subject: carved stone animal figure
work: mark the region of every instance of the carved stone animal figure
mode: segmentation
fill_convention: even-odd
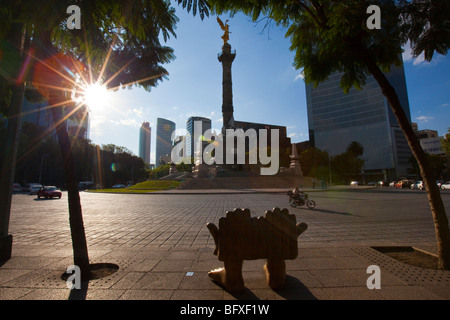
[[[232,293],[243,290],[244,284],[242,273],[243,260],[267,259],[264,268],[268,285],[273,289],[278,289],[284,286],[286,274],[285,259],[296,259],[298,252],[297,237],[307,229],[307,224],[303,223],[296,224],[296,217],[285,209],[275,208],[271,211],[266,211],[264,217],[251,217],[249,209],[237,209],[226,212],[226,217],[219,218],[219,227],[210,222],[206,225],[214,239],[216,246],[214,253],[220,261],[224,261],[224,267],[210,271],[208,275],[216,282]]]

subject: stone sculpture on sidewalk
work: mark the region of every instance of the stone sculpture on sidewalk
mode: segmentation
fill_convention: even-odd
[[[249,209],[237,209],[226,212],[226,217],[219,218],[219,227],[210,222],[206,225],[214,239],[216,246],[214,253],[220,261],[224,261],[224,267],[210,271],[209,276],[216,282],[232,293],[244,290],[244,282],[242,274],[243,260],[267,259],[264,267],[267,283],[272,289],[278,289],[284,286],[286,275],[285,259],[296,259],[298,252],[297,237],[307,229],[307,224],[303,223],[296,224],[296,217],[285,209],[275,208],[271,211],[266,211],[264,217],[251,218]]]

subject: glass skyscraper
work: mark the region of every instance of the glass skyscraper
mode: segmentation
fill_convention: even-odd
[[[319,149],[326,151],[332,156],[345,152],[351,142],[357,141],[365,148],[362,158],[366,161],[363,168],[366,179],[391,179],[406,176],[410,165],[409,160],[411,156],[411,152],[404,136],[387,101],[374,77],[369,74],[365,85],[362,90],[352,88],[349,93],[345,94],[339,84],[342,74],[336,72],[315,88],[312,84],[307,84],[306,88],[309,134],[311,145]],[[385,75],[398,94],[400,101],[410,121],[410,112],[403,66],[399,67],[392,67],[390,72]]]
[[[143,159],[146,164],[150,164],[151,141],[151,128],[149,122],[144,122],[141,126],[140,130],[139,141],[139,156]]]
[[[201,122],[201,134],[203,135],[206,131],[211,129],[211,119],[203,117],[199,117],[195,116],[189,118],[186,123],[186,137],[185,135],[186,143],[186,156],[189,157],[194,157],[195,147],[195,140],[201,138],[199,137],[195,137],[194,134],[194,123],[197,121]]]
[[[23,102],[22,111],[22,116],[21,120],[23,124],[26,122],[35,124],[37,126],[47,128],[47,133],[51,138],[55,140],[57,139],[56,132],[54,129],[48,129],[54,127],[52,112],[48,105],[48,101],[36,102],[31,102],[25,98]],[[90,123],[89,116],[89,112],[85,112],[80,120],[73,116],[65,120],[66,129],[69,135],[75,137],[89,139],[89,127]]]
[[[175,130],[175,123],[169,120],[161,118],[157,118],[156,142],[155,163],[155,167],[158,167],[162,161],[166,163],[171,160],[170,159],[172,148],[172,134]]]

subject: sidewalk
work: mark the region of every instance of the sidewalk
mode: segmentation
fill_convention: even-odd
[[[393,216],[392,212],[377,212],[364,218],[346,213],[338,206],[350,202],[357,205],[362,203],[359,198],[353,199],[344,194],[344,198],[333,207],[326,207],[319,216],[308,210],[297,212],[303,216],[300,221],[311,222],[311,234],[317,238],[313,241],[308,241],[307,234],[298,238],[299,253],[296,259],[286,261],[287,285],[281,290],[274,291],[267,286],[263,270],[264,260],[244,261],[243,273],[246,289],[240,294],[231,294],[213,282],[208,276],[208,271],[224,266],[213,253],[214,249],[212,240],[204,222],[214,221],[224,213],[223,208],[233,205],[235,197],[221,197],[214,203],[210,202],[213,197],[193,197],[189,202],[185,196],[171,202],[171,197],[121,197],[122,211],[113,212],[119,204],[110,202],[111,196],[101,197],[105,200],[98,211],[92,209],[98,202],[99,197],[94,195],[85,198],[84,207],[86,211],[85,222],[89,224],[88,250],[91,263],[112,263],[120,268],[111,275],[84,283],[80,290],[70,290],[61,276],[74,261],[65,215],[60,214],[68,204],[59,200],[37,202],[24,196],[18,196],[17,201],[24,205],[24,209],[14,213],[15,223],[19,228],[11,232],[18,237],[13,243],[12,259],[0,263],[0,300],[66,300],[70,299],[105,300],[173,300],[186,301],[295,300],[450,300],[450,272],[419,268],[405,264],[387,256],[371,247],[386,244],[386,238],[392,235],[396,239],[395,245],[415,246],[426,251],[435,253],[434,240],[429,234],[419,215],[411,215],[413,224],[397,224],[402,215]],[[264,199],[271,197],[263,193],[288,192],[284,189],[246,189],[242,190],[209,190],[215,193],[262,193]],[[372,273],[367,270],[372,265],[379,266],[381,289],[368,289],[367,282]],[[155,228],[160,230],[164,239],[158,242],[158,238],[139,246],[141,237],[146,237]],[[154,206],[153,222],[149,225],[144,215],[149,206]],[[170,240],[183,225],[183,242]],[[259,204],[259,197],[236,197],[242,201],[251,198],[247,204]],[[171,212],[181,211],[178,218],[170,221]],[[100,223],[113,218],[113,224],[106,227]],[[160,193],[176,194],[187,190],[172,190]],[[138,201],[142,202],[134,211],[129,207]],[[333,242],[328,241],[330,233],[334,233]],[[203,194],[208,190],[190,190]],[[34,211],[25,210],[28,205],[33,206]],[[351,234],[339,236],[338,231]],[[349,230],[344,230],[339,226],[349,226]],[[320,189],[310,189],[305,191],[323,191]],[[134,241],[120,241],[132,237]],[[318,227],[327,228],[322,233]],[[202,211],[196,207],[208,208]],[[125,224],[133,219],[133,224]],[[392,223],[383,223],[386,219]]]
[[[274,291],[266,285],[263,269],[264,260],[244,261],[243,275],[246,289],[242,293],[234,294],[229,293],[211,281],[207,274],[212,269],[224,266],[213,254],[213,248],[179,248],[175,247],[163,248],[159,247],[139,249],[129,248],[90,248],[91,263],[112,263],[119,266],[119,270],[109,276],[85,283],[80,290],[69,290],[61,277],[66,268],[72,264],[72,255],[71,248],[58,249],[39,246],[14,246],[12,258],[0,266],[0,300],[65,300],[70,299],[111,300],[293,300],[301,299],[314,300],[430,300],[450,300],[450,272],[418,268],[401,263],[367,246],[301,247],[300,239],[299,256],[294,260],[287,260],[287,284],[282,290]],[[366,271],[372,264],[380,267],[380,289],[367,289],[367,279],[372,275]]]

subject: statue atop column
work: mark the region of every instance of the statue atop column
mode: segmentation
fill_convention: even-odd
[[[231,46],[228,42],[229,38],[229,30],[228,19],[224,24],[219,17],[216,18],[224,33],[222,37],[224,44],[222,48],[222,52],[218,54],[218,59],[221,64],[222,62],[223,72],[223,77],[222,81],[223,89],[222,95],[223,99],[222,109],[223,121],[223,133],[225,133],[225,130],[234,127],[232,90],[232,75],[231,71],[232,63],[236,55],[235,50],[231,50]]]
[[[221,28],[224,32],[224,34],[221,38],[223,39],[224,43],[224,45],[228,43],[229,37],[229,33],[232,33],[229,30],[228,20],[226,20],[225,25],[219,17],[217,17],[217,20]]]

